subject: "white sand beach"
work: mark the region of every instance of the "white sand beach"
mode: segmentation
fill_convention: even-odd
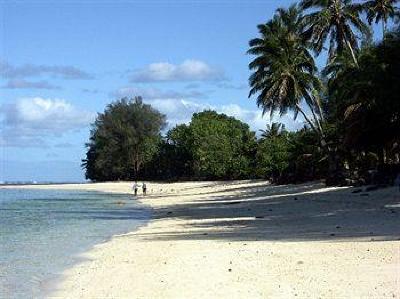
[[[140,197],[140,201],[154,209],[154,217],[146,226],[128,234],[116,236],[108,242],[98,245],[82,256],[86,259],[64,273],[64,279],[51,298],[270,298],[400,298],[400,192],[394,187],[365,192],[357,188],[326,188],[320,183],[309,183],[297,185],[272,186],[262,181],[233,181],[229,182],[198,182],[163,184],[148,183],[148,196]],[[124,193],[131,193],[131,182],[72,185],[61,185],[37,186],[33,188],[79,189]]]

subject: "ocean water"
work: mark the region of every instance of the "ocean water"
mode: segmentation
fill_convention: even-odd
[[[0,298],[43,298],[51,291],[52,285],[59,278],[62,271],[80,260],[76,257],[81,253],[89,249],[94,245],[106,241],[113,235],[131,231],[147,222],[151,214],[150,210],[139,204],[129,195],[109,194],[96,192],[28,189],[0,189]]]

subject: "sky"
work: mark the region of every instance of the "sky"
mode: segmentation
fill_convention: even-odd
[[[269,115],[262,115],[253,98],[248,99],[248,64],[252,57],[246,54],[249,40],[257,36],[257,24],[266,22],[278,7],[287,7],[293,1],[279,0],[253,1],[249,0],[187,1],[8,1],[0,1],[0,181],[84,181],[84,173],[80,166],[86,152],[85,143],[89,139],[90,127],[97,114],[103,112],[106,105],[122,97],[142,96],[144,100],[166,115],[169,129],[179,123],[188,123],[192,114],[209,108],[247,122],[254,131],[265,128],[266,124],[271,122]],[[300,117],[295,121],[291,115],[272,120],[284,122],[289,130],[294,130],[304,126],[304,121]]]

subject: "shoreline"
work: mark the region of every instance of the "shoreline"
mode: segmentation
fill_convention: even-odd
[[[356,188],[327,188],[316,182],[297,185],[274,186],[262,181],[235,181],[231,182],[193,182],[162,184],[148,183],[149,190],[154,190],[148,196],[139,198],[139,202],[154,209],[153,217],[146,224],[135,231],[120,235],[115,235],[107,242],[95,245],[91,250],[82,254],[84,261],[65,271],[57,291],[50,294],[49,298],[263,298],[321,297],[326,298],[349,297],[398,297],[400,288],[400,231],[399,208],[394,208],[400,201],[400,195],[394,187],[370,192],[352,193]],[[130,194],[131,182],[117,183],[101,183],[85,185],[63,185],[60,189],[88,190]],[[52,185],[45,189],[57,188]]]
[[[59,287],[63,285],[63,284],[67,278],[65,273],[70,269],[74,268],[85,262],[90,262],[90,258],[86,256],[97,248],[101,248],[101,246],[110,242],[115,238],[122,237],[129,234],[134,233],[138,231],[143,227],[147,225],[152,221],[152,217],[150,216],[145,223],[139,224],[135,224],[135,227],[124,233],[120,233],[108,236],[103,240],[99,243],[96,243],[86,250],[74,255],[71,259],[73,261],[69,267],[65,269],[61,272],[55,273],[53,277],[49,278],[42,283],[41,288],[41,292],[44,298],[58,298],[59,296],[55,294],[59,291]],[[145,208],[151,210],[151,207],[146,205]],[[102,191],[96,191],[101,192],[107,193],[108,192]],[[89,191],[92,192],[97,192],[95,191]],[[141,205],[143,203],[138,203]]]
[[[4,254],[1,259],[0,272],[0,297],[15,298],[22,298],[31,296],[39,298],[47,297],[62,280],[62,272],[84,261],[82,254],[92,250],[96,245],[108,242],[116,235],[132,232],[147,224],[151,219],[151,210],[149,206],[130,199],[129,195],[122,193],[108,193],[97,191],[82,191],[61,189],[56,186],[49,190],[29,188],[18,188],[14,187],[0,188],[1,193],[6,201],[0,200],[5,219],[11,219],[0,228],[0,235],[6,234],[0,247]],[[27,227],[22,229],[21,223],[26,223]]]

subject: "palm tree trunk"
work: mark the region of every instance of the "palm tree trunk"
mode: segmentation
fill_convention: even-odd
[[[382,40],[384,44],[386,33],[386,20],[384,19],[382,19],[382,33],[383,35]]]
[[[310,107],[310,109],[311,111],[315,122],[321,135],[323,134],[322,126],[321,125],[320,121],[317,117],[313,108],[314,107]]]
[[[350,43],[347,39],[348,38],[345,38],[346,44],[348,47],[350,51],[354,62],[357,67],[359,67],[358,61],[357,60],[353,49]]]
[[[322,122],[324,121],[324,117],[321,105],[321,101],[320,100],[319,95],[315,95],[317,96],[314,96],[314,100],[316,107],[317,105],[318,111],[318,112],[320,116]]]
[[[296,104],[296,107],[298,110],[302,115],[306,121],[310,126],[313,131],[316,132],[320,139],[320,143],[322,148],[323,148],[327,151],[329,151],[328,146],[327,148],[327,143],[325,139],[325,135],[319,122],[316,118],[315,114],[311,107],[310,108],[314,117],[318,127],[316,127],[314,123],[311,120],[305,113],[302,109],[299,104]]]
[[[306,121],[310,126],[313,131],[317,133],[317,134],[320,138],[320,143],[323,148],[327,150],[329,150],[327,147],[327,143],[325,139],[325,135],[323,131],[322,127],[314,112],[312,108],[310,106],[310,109],[313,115],[313,117],[317,125],[317,127],[305,113],[302,109],[298,103],[296,106],[296,107],[302,115]]]
[[[299,104],[296,104],[296,107],[298,110],[302,115],[306,121],[315,132],[319,134],[319,130],[317,129],[313,123],[308,117],[302,109]]]
[[[306,121],[308,122],[311,127],[318,135],[320,139],[320,143],[322,150],[326,153],[328,161],[328,176],[326,180],[326,185],[334,185],[343,184],[343,178],[344,176],[340,169],[341,169],[339,164],[339,158],[336,151],[330,147],[326,141],[326,137],[321,127],[317,128],[311,120],[305,113],[297,103],[296,107],[303,116]],[[316,123],[319,125],[319,122]]]

